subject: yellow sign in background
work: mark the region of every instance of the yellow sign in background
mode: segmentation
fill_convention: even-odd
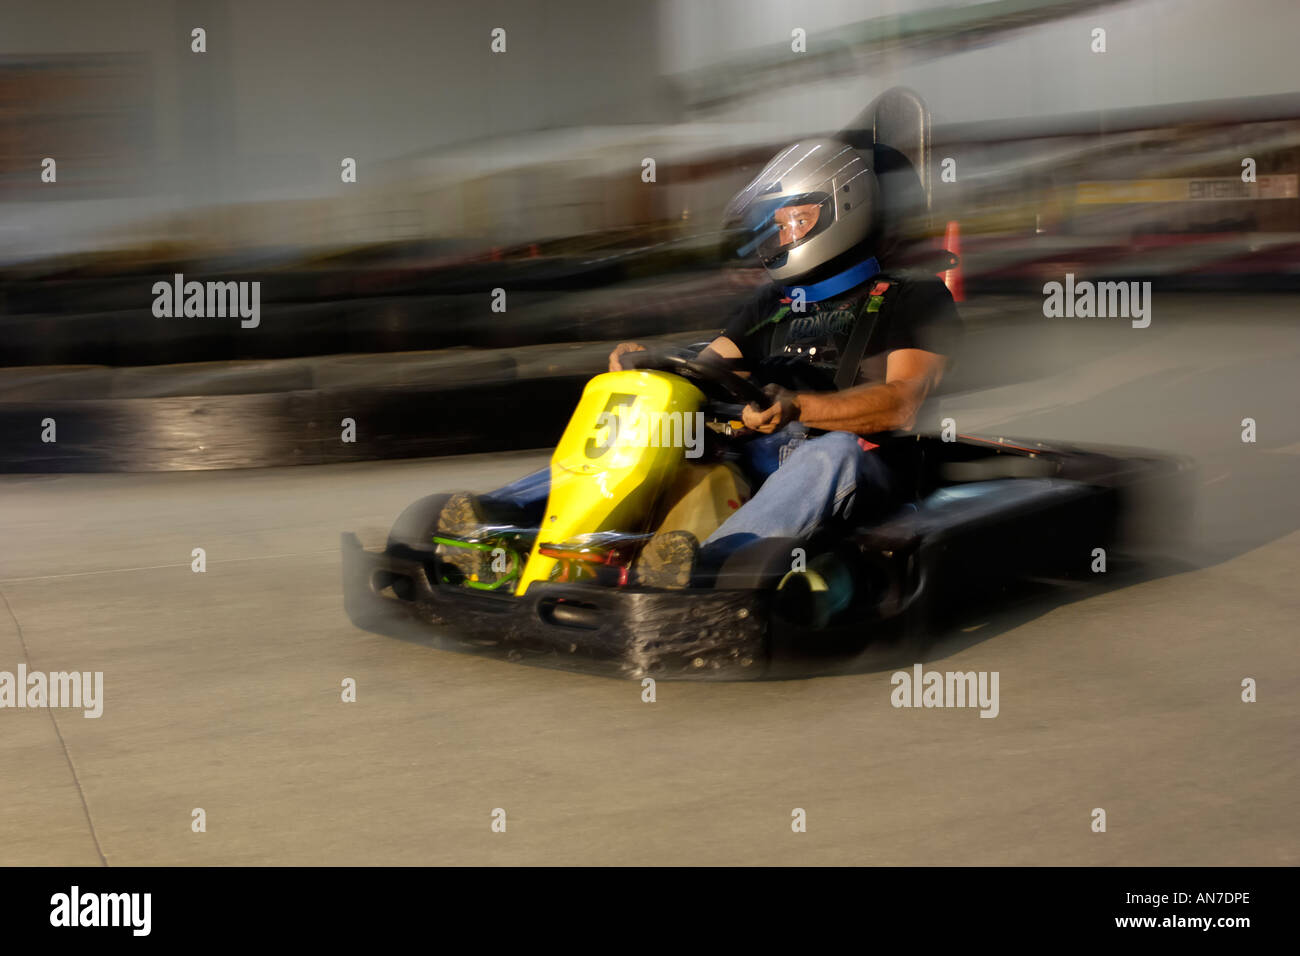
[[[1214,200],[1241,200],[1294,199],[1300,196],[1297,174],[1261,176],[1253,183],[1242,182],[1239,177],[1212,177],[1082,182],[1076,185],[1076,202],[1080,204],[1107,204],[1175,202]]]

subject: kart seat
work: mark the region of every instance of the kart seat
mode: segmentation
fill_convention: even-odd
[[[836,136],[859,150],[871,150],[881,195],[882,259],[898,256],[905,249],[934,237],[930,221],[932,199],[931,166],[931,127],[929,111],[919,93],[904,87],[893,87],[880,94],[846,127]]]

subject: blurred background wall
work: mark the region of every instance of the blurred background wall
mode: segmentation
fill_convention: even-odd
[[[682,220],[709,225],[730,189],[774,145],[803,133],[838,128],[878,92],[897,83],[913,86],[930,102],[941,146],[963,147],[957,188],[935,199],[974,216],[1063,181],[1163,176],[1166,162],[1203,177],[1207,129],[1159,137],[1154,158],[1140,129],[1219,125],[1223,149],[1241,145],[1229,115],[1187,116],[1181,106],[1263,100],[1300,90],[1300,67],[1291,48],[1300,31],[1300,5],[1288,0],[1140,0],[1092,3],[1004,0],[980,3],[735,0],[683,0],[614,4],[592,0],[350,3],[343,0],[52,0],[38,4],[6,0],[0,43],[0,259],[11,261],[103,249],[183,248],[193,253],[299,250],[418,238],[521,242]],[[1261,137],[1277,152],[1293,149],[1297,109],[1274,103]],[[1293,217],[1270,209],[1254,226],[1298,228]],[[40,159],[58,159],[58,185],[40,183]],[[659,189],[640,181],[642,158],[659,163]],[[507,53],[489,55],[489,31],[507,29]],[[358,183],[340,183],[341,158],[357,159]],[[190,52],[190,29],[206,29],[207,53]],[[807,54],[791,54],[791,29],[807,31]],[[1092,28],[1107,30],[1107,53],[1090,50]],[[1209,171],[1231,177],[1236,163],[1225,154]],[[1149,116],[1108,129],[1128,111],[1146,108]],[[1041,229],[1043,208],[1024,214]],[[1224,222],[1250,218],[1224,211]]]
[[[31,471],[231,467],[361,459],[544,445],[554,440],[586,378],[604,365],[610,341],[701,341],[713,334],[763,271],[732,259],[717,222],[723,204],[779,148],[797,137],[839,130],[886,88],[904,84],[920,92],[933,112],[932,225],[958,227],[969,325],[1040,321],[1043,282],[1076,277],[1151,281],[1158,290],[1300,291],[1300,57],[1300,5],[1291,0],[989,0],[985,2],[709,0],[373,0],[0,0],[0,468]],[[183,272],[187,279],[257,282],[262,314],[255,328],[224,318],[153,315],[154,283]],[[361,422],[359,443],[339,443],[336,425],[345,416]],[[46,443],[34,423],[56,416],[60,440]],[[1005,361],[966,363],[1000,383]],[[343,159],[356,160],[356,182],[341,181]],[[505,29],[505,53],[490,51],[495,27]],[[57,161],[57,182],[42,181],[44,159]],[[206,52],[191,51],[194,28],[205,29]]]
[[[1291,40],[1300,30],[1300,5],[1285,0],[1133,0],[1129,2],[1057,2],[1032,0],[956,3],[933,0],[786,2],[779,0],[665,0],[663,62],[668,74],[689,76],[699,70],[694,99],[720,99],[720,113],[763,121],[793,121],[815,128],[834,128],[861,106],[863,85],[879,89],[900,83],[920,90],[929,100],[936,123],[1046,116],[1079,111],[1167,104],[1296,91],[1299,78]],[[788,56],[790,26],[808,29],[810,54],[818,50],[824,76],[785,89],[765,88],[761,96],[723,87],[708,68],[754,61],[760,53],[798,75]],[[1107,53],[1093,54],[1088,41],[1093,27],[1107,29]]]
[[[328,0],[143,0],[24,3],[7,1],[0,41],[0,76],[5,87],[3,174],[8,209],[0,239],[8,254],[73,249],[151,218],[156,234],[171,235],[186,224],[174,217],[211,204],[303,203],[268,215],[242,208],[236,221],[220,223],[239,241],[324,241],[337,234],[411,230],[418,219],[386,208],[385,188],[398,178],[410,196],[443,184],[436,174],[417,183],[429,152],[460,143],[469,160],[448,159],[448,176],[468,180],[504,165],[544,161],[555,147],[497,140],[503,136],[582,127],[670,122],[676,114],[657,68],[656,7],[652,4],[609,5],[595,0],[457,4],[394,0],[373,4]],[[477,211],[471,187],[466,213],[436,203],[432,217],[443,229]],[[34,172],[45,155],[59,159],[59,186],[45,189]],[[360,207],[338,212],[314,202],[374,191]],[[358,160],[358,187],[345,188],[338,173],[343,156]],[[507,28],[507,53],[488,57],[489,30]],[[207,31],[207,53],[191,53],[190,30],[199,25]],[[580,140],[561,155],[567,165],[587,159]]]

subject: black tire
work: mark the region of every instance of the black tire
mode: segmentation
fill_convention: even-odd
[[[452,494],[447,493],[427,496],[417,500],[404,509],[393,524],[388,536],[388,547],[391,552],[395,547],[426,551],[432,548],[432,535],[443,507]]]
[[[762,539],[740,549],[726,559],[719,569],[715,587],[726,590],[749,589],[775,592],[782,580],[793,568],[796,548],[802,550],[806,567],[824,558],[834,558],[842,572],[841,584],[848,588],[848,605],[831,612],[834,616],[811,626],[816,630],[824,629],[834,620],[842,620],[856,611],[872,592],[865,565],[853,549],[823,534],[810,537]],[[772,609],[775,614],[794,623],[809,625],[813,619],[799,599],[798,581],[793,581],[788,594],[784,591],[774,594]]]
[[[809,544],[805,538],[762,538],[728,555],[717,571],[713,587],[724,590],[761,590],[774,588],[784,575],[791,570],[794,549],[801,548],[808,550]]]

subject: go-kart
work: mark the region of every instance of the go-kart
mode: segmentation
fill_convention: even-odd
[[[646,351],[624,356],[625,369],[591,378],[551,459],[549,493],[543,511],[495,515],[468,535],[448,536],[437,525],[448,495],[425,496],[402,511],[381,550],[366,550],[352,532],[342,538],[345,608],[354,624],[374,632],[423,640],[437,647],[629,678],[744,679],[824,671],[881,652],[890,661],[915,652],[940,626],[944,609],[1017,580],[1093,576],[1099,551],[1112,563],[1176,525],[1188,506],[1189,461],[1145,452],[971,436],[905,435],[869,453],[884,455],[904,491],[884,508],[862,512],[851,522],[830,522],[804,538],[765,539],[740,549],[683,588],[639,586],[636,564],[653,533],[686,529],[702,542],[752,491],[735,458],[748,436],[740,421],[744,403],[768,404],[757,385],[720,364],[675,351]],[[492,556],[488,574],[467,574],[450,558],[461,548]],[[687,450],[673,421],[703,421],[703,445]]]

